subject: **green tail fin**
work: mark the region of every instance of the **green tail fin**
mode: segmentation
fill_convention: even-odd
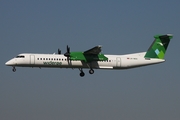
[[[155,40],[154,41],[149,48],[144,57],[147,58],[151,58],[164,59],[165,53],[167,49],[169,43],[173,36],[170,34],[166,34],[168,35],[158,35],[154,36]]]

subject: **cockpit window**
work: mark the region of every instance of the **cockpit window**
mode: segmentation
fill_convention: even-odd
[[[24,58],[26,57],[22,55],[18,55],[18,56],[15,57],[17,58]]]

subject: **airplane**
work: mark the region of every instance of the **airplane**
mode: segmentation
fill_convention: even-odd
[[[67,51],[65,54],[61,54],[61,50],[58,49],[58,54],[45,54],[27,53],[23,53],[18,55],[5,63],[6,66],[11,66],[13,67],[12,71],[14,72],[16,71],[16,67],[35,67],[44,68],[42,67],[51,68],[72,68],[72,69],[76,68],[80,70],[80,75],[82,78],[85,74],[82,69],[89,69],[89,73],[92,74],[94,73],[94,69],[100,69],[117,70],[134,68],[144,66],[161,63],[165,61],[164,57],[168,46],[170,41],[173,37],[173,35],[171,34],[167,34],[165,35],[155,35],[154,37],[155,39],[149,48],[146,52],[142,52],[130,54],[120,55],[110,55],[102,54],[101,51],[102,46],[96,46],[91,49],[88,50],[83,52],[70,52],[70,48],[71,47],[67,46]]]

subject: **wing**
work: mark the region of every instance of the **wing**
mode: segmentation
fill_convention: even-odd
[[[83,53],[84,54],[89,54],[98,55],[101,51],[101,47],[103,46],[98,45],[100,46],[97,46],[88,50]]]

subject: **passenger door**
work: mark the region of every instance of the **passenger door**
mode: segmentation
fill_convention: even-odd
[[[121,65],[121,59],[122,58],[118,57],[116,59],[116,67],[120,67]]]
[[[30,64],[35,64],[35,55],[30,55]]]

